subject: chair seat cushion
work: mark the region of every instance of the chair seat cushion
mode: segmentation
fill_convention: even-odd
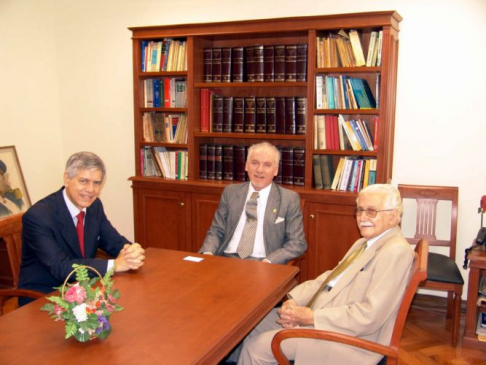
[[[443,282],[447,283],[456,284],[465,284],[463,278],[455,261],[448,256],[436,253],[428,253],[428,260],[427,281]]]

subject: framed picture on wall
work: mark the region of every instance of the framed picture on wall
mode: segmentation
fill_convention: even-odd
[[[15,214],[26,211],[31,206],[31,202],[28,193],[15,147],[16,146],[8,146],[4,147],[0,147],[0,219]]]

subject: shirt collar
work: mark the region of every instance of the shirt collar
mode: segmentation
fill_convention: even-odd
[[[63,189],[63,197],[69,211],[72,218],[74,218],[82,211],[83,211],[86,213],[86,211],[88,209],[84,208],[81,210],[78,209],[71,201],[67,195],[66,190],[67,189]]]
[[[375,237],[368,240],[367,241],[367,248],[368,248],[382,237],[388,232],[392,229],[391,228],[385,231],[381,234]]]
[[[270,185],[260,190],[258,190],[260,200],[261,201],[266,200],[268,197],[269,196],[272,185],[271,183]],[[257,191],[257,190],[255,190],[250,182],[249,186],[249,190],[247,198],[254,192]]]

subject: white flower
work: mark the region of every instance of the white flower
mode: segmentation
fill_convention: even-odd
[[[88,316],[86,311],[86,307],[87,307],[86,303],[83,303],[73,308],[73,313],[75,316],[77,321],[79,322],[83,322],[87,320]]]

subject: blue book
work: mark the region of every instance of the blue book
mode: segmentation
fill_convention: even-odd
[[[142,72],[145,72],[146,70],[146,63],[145,63],[147,47],[148,42],[146,41],[142,41],[141,44],[141,49],[142,53],[141,58],[142,56],[141,63],[141,68]]]
[[[371,108],[376,108],[376,102],[372,92],[369,85],[367,81],[363,79],[359,79],[360,84],[361,83],[367,102]]]
[[[358,140],[363,150],[366,151],[368,150],[366,141],[364,137],[362,136],[361,132],[358,127],[357,122],[353,119],[349,121]]]
[[[160,95],[161,88],[160,83],[160,79],[153,79],[153,106],[156,107],[161,107],[161,93]]]
[[[360,82],[361,79],[357,78],[350,78],[350,82],[352,86],[353,90],[357,103],[360,109],[370,109],[371,107],[367,102],[366,103],[367,99],[365,96],[365,92],[364,92],[362,84]]]
[[[334,96],[334,77],[330,76],[326,76],[326,87],[328,102],[328,109],[335,109]]]
[[[344,98],[345,106],[344,104],[344,109],[349,109],[351,108],[346,90],[347,90],[347,84],[346,80],[349,79],[349,76],[344,75],[341,77],[342,81],[342,87]]]

